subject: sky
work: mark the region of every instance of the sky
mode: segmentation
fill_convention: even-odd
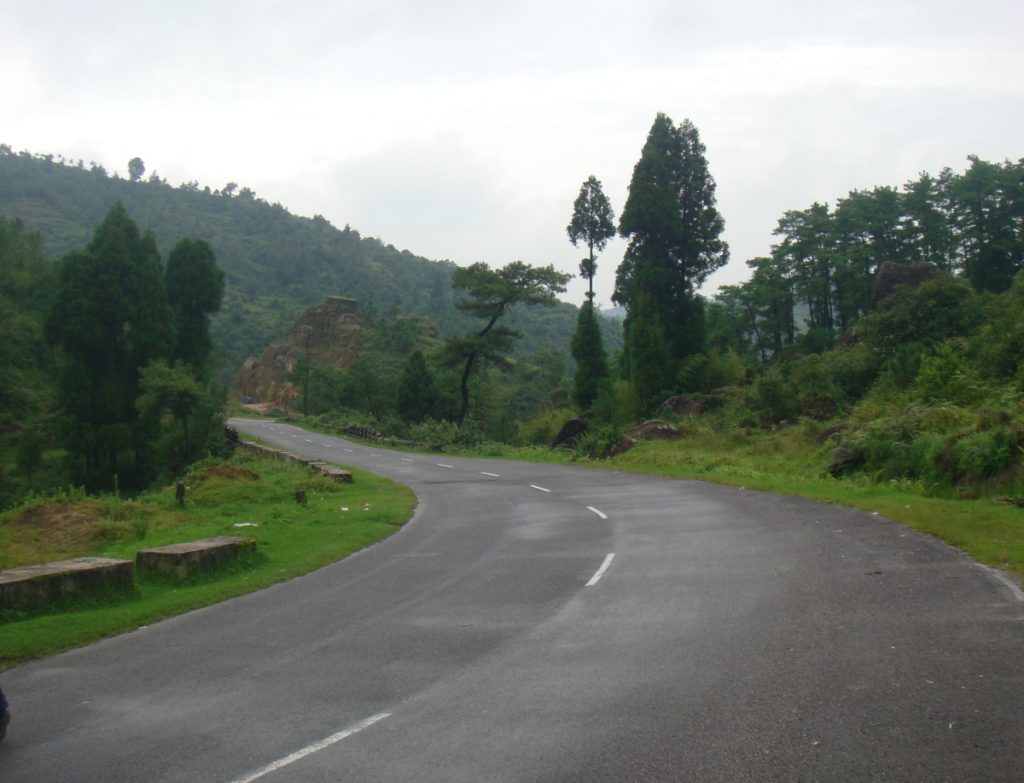
[[[502,265],[514,259],[575,273],[584,250],[572,247],[565,232],[580,185],[592,174],[600,180],[618,216],[625,202],[633,169],[657,112],[696,124],[706,148],[732,260],[706,282],[704,293],[748,278],[747,259],[769,253],[775,224],[785,211],[838,200],[852,190],[907,183],[923,171],[964,170],[969,153],[994,162],[1024,158],[1024,4],[1019,1],[871,0],[777,2],[662,0],[482,3],[477,0],[131,0],[0,0],[0,144],[97,163],[124,176],[132,156],[173,185],[192,180],[218,189],[231,180],[300,215],[318,215],[428,258]],[[607,307],[626,242],[616,238],[598,258],[597,302]],[[563,298],[581,303],[587,283],[576,277]]]

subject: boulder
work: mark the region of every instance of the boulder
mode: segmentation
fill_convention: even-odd
[[[873,310],[882,301],[893,293],[898,286],[906,285],[916,287],[938,274],[939,270],[935,265],[925,262],[920,262],[912,264],[905,264],[886,261],[881,264],[877,270],[872,290],[871,305]]]
[[[580,437],[586,432],[587,428],[586,424],[579,417],[566,422],[552,441],[550,445],[551,448],[566,447],[572,447]]]
[[[827,470],[830,475],[837,478],[855,472],[863,463],[863,453],[848,442],[843,440],[832,452]]]
[[[681,434],[677,428],[664,422],[656,421],[647,421],[630,431],[626,433],[627,438],[634,440],[666,440],[679,438]]]
[[[607,456],[610,458],[629,451],[637,442],[628,436],[624,436],[621,441],[610,449],[609,450]]]
[[[671,413],[679,417],[683,417],[702,414],[706,407],[705,399],[701,397],[693,395],[677,395],[667,399],[661,404],[660,409],[662,412]]]

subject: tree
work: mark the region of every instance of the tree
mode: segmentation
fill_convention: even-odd
[[[209,244],[202,240],[185,238],[178,242],[169,255],[165,275],[168,302],[173,312],[176,329],[176,344],[171,358],[185,362],[202,381],[207,377],[208,363],[212,347],[209,329],[209,316],[219,310],[223,299],[224,277],[222,270],[218,267],[214,253]]]
[[[38,427],[33,424],[25,428],[21,433],[15,453],[15,459],[18,470],[26,476],[31,488],[33,475],[43,462],[43,445],[39,435]]]
[[[58,397],[66,419],[65,446],[77,462],[78,478],[91,488],[111,487],[118,476],[123,487],[140,487],[149,482],[153,466],[146,461],[150,443],[139,427],[135,401],[139,394],[140,370],[151,361],[169,356],[174,342],[173,317],[166,299],[163,272],[153,235],[142,235],[120,202],[113,206],[84,250],[70,252],[61,261],[55,298],[46,326],[49,343],[59,348],[61,361]]]
[[[1015,165],[1008,162],[1002,165],[986,162],[973,155],[968,158],[971,164],[968,170],[951,184],[955,223],[962,242],[964,257],[964,273],[976,290],[984,290],[1000,293],[1009,289],[1016,273],[1024,268],[1024,159]]]
[[[180,365],[170,366],[165,361],[155,361],[141,371],[140,395],[136,401],[136,408],[149,425],[148,432],[157,433],[162,429],[160,419],[168,412],[174,425],[180,428],[180,437],[177,429],[163,433],[157,445],[164,470],[170,475],[176,474],[216,444],[221,429],[223,401],[212,391],[203,385],[189,367]]]
[[[654,350],[652,354],[663,355],[675,366],[685,357],[702,351],[703,308],[695,292],[709,275],[728,261],[728,247],[720,237],[725,224],[716,207],[715,188],[696,127],[688,119],[676,127],[668,116],[658,113],[633,173],[618,232],[630,241],[617,273],[614,300],[628,308],[625,329],[627,355],[644,343],[642,354],[652,355],[650,341],[660,335],[666,342],[665,350]],[[642,328],[634,328],[641,301],[644,311]],[[630,366],[641,367],[631,356]]]
[[[418,350],[411,354],[405,368],[398,388],[397,401],[398,416],[407,423],[417,423],[427,418],[436,418],[438,398],[435,380],[426,363],[423,353]]]
[[[129,177],[132,182],[139,182],[142,178],[145,172],[145,165],[141,158],[135,157],[128,162],[128,169]]]
[[[600,326],[591,295],[580,309],[571,345],[571,352],[576,364],[572,391],[573,401],[582,409],[589,409],[596,399],[602,385],[608,377],[607,357],[604,350]]]
[[[456,269],[452,275],[452,287],[466,291],[468,297],[456,303],[457,308],[478,317],[487,319],[486,325],[474,334],[449,340],[445,348],[446,358],[453,364],[463,364],[460,381],[461,402],[457,420],[458,427],[462,426],[469,407],[469,384],[473,371],[482,359],[500,367],[508,364],[507,355],[519,333],[504,326],[496,326],[498,320],[517,304],[554,306],[556,294],[564,291],[570,276],[556,271],[551,265],[544,267],[533,267],[516,260],[497,270],[490,269],[486,263],[479,262],[467,267]]]
[[[581,241],[588,247],[589,255],[580,263],[580,275],[588,279],[588,298],[593,299],[593,278],[596,272],[595,254],[594,249],[603,250],[608,240],[615,235],[614,216],[610,202],[603,192],[600,181],[591,175],[583,184],[575,201],[573,214],[566,231],[574,247]]]
[[[600,385],[608,376],[607,359],[603,346],[600,327],[594,307],[593,278],[596,272],[595,249],[603,250],[608,240],[615,235],[614,214],[608,199],[603,192],[600,181],[591,175],[581,187],[567,231],[571,242],[576,246],[582,241],[588,247],[588,256],[580,262],[580,275],[588,279],[587,300],[580,310],[571,344],[571,353],[577,364],[573,382],[573,401],[585,410],[592,405],[597,396]]]

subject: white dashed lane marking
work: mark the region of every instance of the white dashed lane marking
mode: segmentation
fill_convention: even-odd
[[[604,560],[602,564],[592,578],[586,583],[585,587],[591,587],[597,584],[607,570],[615,556],[614,553],[609,553]]]
[[[243,777],[237,779],[232,783],[251,783],[308,756],[325,749],[389,717],[392,713],[379,713],[351,727],[301,749]]]

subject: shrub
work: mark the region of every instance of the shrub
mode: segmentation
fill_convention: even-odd
[[[974,433],[960,440],[957,446],[957,473],[959,478],[975,481],[984,480],[1009,467],[1018,451],[1016,442],[1003,430],[997,429]]]
[[[774,366],[757,378],[753,385],[749,401],[749,405],[759,416],[763,423],[776,423],[792,417],[796,414],[796,405],[781,371],[778,366]]]
[[[581,436],[574,447],[574,451],[577,456],[584,456],[594,459],[605,459],[612,455],[613,451],[623,440],[622,432],[614,426],[606,425],[588,431]]]

